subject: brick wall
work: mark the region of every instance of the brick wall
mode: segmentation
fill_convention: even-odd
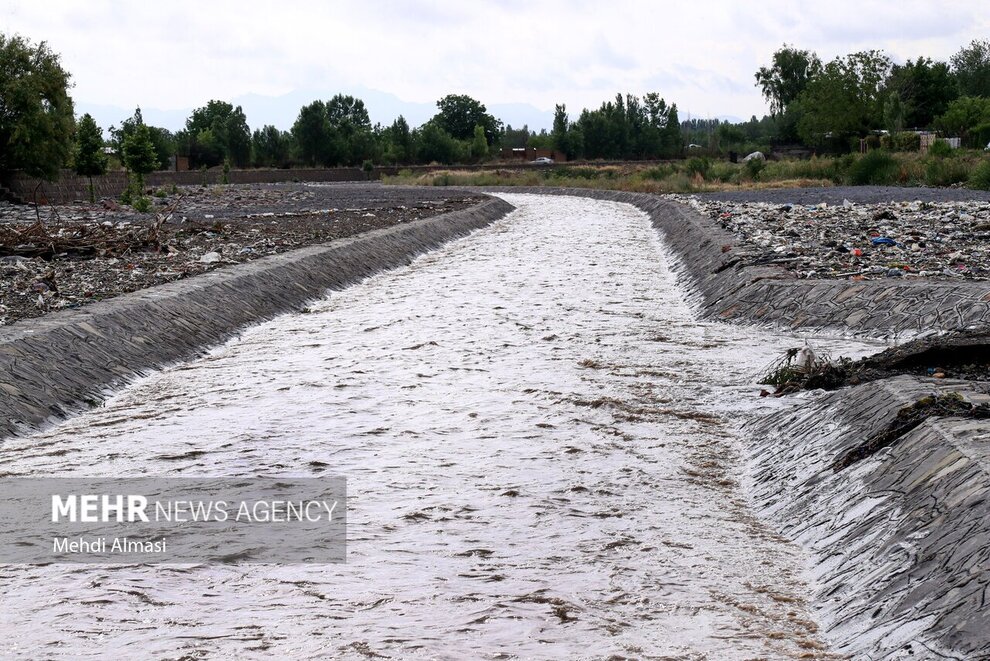
[[[70,170],[63,170],[56,182],[48,182],[17,173],[8,176],[2,183],[18,201],[31,202],[36,200],[40,204],[61,204],[88,200],[88,179],[77,175]],[[365,181],[370,176],[359,168],[334,168],[330,169],[256,170],[231,170],[228,177],[230,183],[241,184],[289,182],[293,181],[320,182]],[[145,176],[146,186],[150,188],[175,185],[204,185],[221,183],[223,178],[222,168],[215,168],[207,171],[155,172]],[[118,170],[93,179],[96,198],[119,197],[127,185],[125,173]],[[371,179],[380,178],[381,174],[391,174],[394,168],[380,168],[370,174]]]

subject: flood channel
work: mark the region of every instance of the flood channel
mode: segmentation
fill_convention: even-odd
[[[348,559],[342,565],[104,565],[3,566],[0,570],[0,654],[37,658],[50,655],[176,658],[183,655],[372,658],[674,658],[679,659],[832,658],[816,632],[802,552],[763,524],[747,506],[738,422],[775,403],[759,399],[755,378],[761,369],[803,338],[697,319],[670,269],[671,260],[645,214],[626,204],[566,197],[504,194],[518,211],[401,269],[377,275],[298,312],[258,325],[209,355],[140,379],[97,408],[36,435],[7,441],[0,455],[0,472],[23,476],[346,476],[348,483]],[[857,357],[879,346],[817,337],[816,349]]]

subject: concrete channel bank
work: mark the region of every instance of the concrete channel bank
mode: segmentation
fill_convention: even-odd
[[[958,418],[932,418],[878,451],[863,451],[905,408],[925,397],[955,393],[975,405],[990,402],[989,384],[899,376],[806,400],[746,425],[752,479],[751,492],[755,505],[783,534],[801,543],[814,557],[815,600],[823,633],[838,651],[857,659],[990,659],[990,421]],[[990,282],[976,282],[795,280],[781,267],[747,266],[747,254],[734,237],[688,207],[650,195],[609,191],[578,191],[571,189],[511,188],[515,192],[573,195],[630,203],[648,214],[677,261],[676,268],[702,316],[715,320],[880,337],[937,333],[961,328],[985,326],[990,318]],[[864,457],[842,469],[833,468],[837,460],[855,450]]]
[[[989,424],[956,418],[931,419],[893,443],[838,471],[831,466],[887,426],[902,408],[931,393],[957,392],[976,403],[987,400],[987,388],[970,383],[900,377],[821,396],[749,424],[753,502],[787,535],[801,542],[814,556],[820,624],[835,648],[857,658],[990,659],[990,502]],[[234,334],[240,327],[296,308],[333,287],[341,287],[493,221],[512,207],[495,199],[469,211],[418,221],[317,248],[308,248],[49,317],[0,332],[0,406],[4,409],[0,437],[56,418],[139,372],[186,358]],[[648,214],[678,260],[680,272],[702,315],[712,319],[873,335],[944,330],[987,322],[989,284],[792,281],[781,268],[746,266],[746,255],[730,236],[689,209],[654,196],[612,192],[512,188],[512,192],[572,194],[633,204]]]
[[[36,428],[64,417],[101,399],[102,394],[141,373],[192,357],[234,335],[239,329],[300,307],[334,289],[341,288],[381,271],[405,264],[418,255],[494,222],[514,208],[501,199],[488,199],[475,207],[434,217],[417,220],[319,246],[308,247],[124,295],[75,310],[67,310],[0,329],[0,439]]]

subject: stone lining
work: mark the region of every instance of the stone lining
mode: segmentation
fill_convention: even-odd
[[[304,248],[109,299],[75,310],[65,310],[0,329],[0,438],[22,433],[70,415],[74,411],[100,400],[103,393],[144,372],[196,356],[206,348],[226,340],[243,327],[299,308],[307,302],[324,296],[328,289],[339,289],[381,271],[409,263],[415,256],[490,224],[514,208],[504,200],[492,199],[465,210],[401,224],[323,245]]]
[[[841,652],[861,658],[990,659],[990,517],[990,425],[984,420],[932,417],[893,444],[837,472],[830,465],[889,424],[899,410],[930,394],[957,392],[973,403],[990,402],[990,384],[929,380],[902,376],[829,394],[799,408],[792,408],[754,422],[747,430],[754,443],[750,446],[754,499],[759,509],[787,536],[800,542],[819,561],[814,568],[815,596],[822,633]]]
[[[814,560],[814,603],[824,636],[840,652],[857,658],[990,660],[990,421],[955,418],[931,418],[890,446],[837,472],[831,464],[890,424],[899,410],[932,393],[958,392],[973,403],[990,403],[990,384],[899,376],[792,403],[786,410],[754,420],[745,427],[754,506],[786,536],[804,545]],[[713,319],[878,336],[906,333],[935,333],[987,323],[990,282],[796,280],[780,267],[746,267],[738,261],[735,237],[688,207],[650,195],[617,192],[511,188],[516,192],[575,195],[630,203],[647,213],[662,234],[701,315]]]

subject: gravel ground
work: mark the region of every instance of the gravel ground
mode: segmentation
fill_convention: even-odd
[[[199,187],[180,187],[166,197],[156,198],[152,213],[140,214],[106,199],[103,203],[39,208],[0,203],[0,326],[65,308],[70,308],[233,264],[472,206],[482,198],[465,192],[423,187],[386,187],[376,184],[278,184]]]
[[[990,193],[960,189],[873,187],[837,187],[726,192],[689,196],[677,195],[669,197],[687,204],[712,219],[740,239],[739,248],[746,264],[773,264],[786,268],[799,278],[847,278],[857,280],[887,278],[990,279]]]

